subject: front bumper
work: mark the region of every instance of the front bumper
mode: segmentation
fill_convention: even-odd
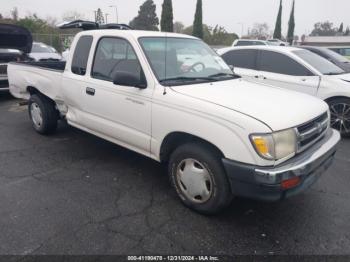
[[[325,172],[329,168],[333,161],[336,151],[338,142],[340,141],[340,135],[338,131],[330,129],[322,140],[315,144],[310,149],[280,165],[272,167],[261,167],[240,163],[227,159],[223,159],[223,163],[231,185],[232,193],[236,196],[244,197],[266,201],[277,201],[295,195],[304,191],[317,181],[321,174]],[[296,187],[286,190],[282,188],[282,182],[296,177],[300,177],[300,182]]]

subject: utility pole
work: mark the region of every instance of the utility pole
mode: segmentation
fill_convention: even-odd
[[[242,25],[241,26],[241,39],[243,37],[244,31],[244,23],[241,22],[236,24]]]
[[[97,10],[94,10],[95,22],[97,22]]]
[[[115,8],[116,18],[116,23],[119,23],[119,20],[118,9],[117,5],[111,5],[108,7],[113,8]]]
[[[109,14],[107,13],[105,13],[105,19],[106,17],[105,23],[108,24],[108,18]]]

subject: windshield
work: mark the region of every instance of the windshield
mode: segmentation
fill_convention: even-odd
[[[48,46],[44,44],[38,43],[34,43],[32,49],[31,53],[56,53],[56,50],[52,47]]]
[[[139,41],[156,76],[160,83],[170,85],[181,85],[188,84],[188,82],[207,82],[231,79],[236,77],[226,63],[213,50],[200,40],[183,38],[153,37],[142,37]]]
[[[298,50],[292,52],[295,54],[313,67],[317,70],[322,74],[327,75],[336,75],[345,73],[342,69],[332,63],[326,59],[310,51],[306,50]]]

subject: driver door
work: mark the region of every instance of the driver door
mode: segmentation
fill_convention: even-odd
[[[110,37],[103,37],[98,41],[89,80],[86,84],[86,88],[84,96],[84,123],[88,129],[114,142],[128,147],[138,152],[148,155],[150,151],[151,129],[151,102],[153,87],[148,87],[143,89],[127,86],[117,85],[113,84],[114,75],[118,72],[126,72],[135,75],[143,76],[143,70],[136,54],[131,44],[125,39]]]

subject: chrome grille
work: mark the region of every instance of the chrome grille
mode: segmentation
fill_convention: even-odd
[[[329,127],[329,117],[327,112],[320,116],[315,119],[296,128],[296,130],[298,138],[298,153],[299,153],[305,150],[311,146],[319,140],[324,136]]]
[[[0,64],[0,75],[7,75],[7,64]]]

